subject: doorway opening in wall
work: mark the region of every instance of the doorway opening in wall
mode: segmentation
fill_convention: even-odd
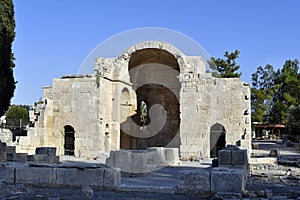
[[[210,130],[210,157],[213,158],[217,157],[218,155],[218,151],[222,149],[226,146],[226,132],[225,127],[221,124],[217,123],[213,125]]]
[[[64,150],[64,155],[68,155],[72,156],[76,155],[74,154],[75,146],[75,131],[73,127],[69,125],[66,125],[64,128],[64,146],[65,152]]]

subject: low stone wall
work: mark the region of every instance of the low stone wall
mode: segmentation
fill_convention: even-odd
[[[152,147],[145,150],[125,150],[111,151],[109,158],[106,159],[106,165],[115,168],[120,168],[122,172],[129,173],[146,173],[154,170],[164,166],[173,165],[178,165],[180,162],[177,148]]]
[[[56,154],[56,147],[37,147],[35,151],[36,155],[29,155],[26,153],[16,153],[16,146],[9,146],[8,147],[6,143],[0,143],[0,162],[13,161],[23,161],[40,162],[53,163],[57,163],[59,162],[59,158]]]
[[[218,151],[218,167],[212,168],[201,169],[193,170],[186,170],[180,171],[179,178],[179,183],[177,187],[177,192],[183,194],[193,194],[206,198],[217,195],[217,194],[228,195],[234,196],[240,198],[245,187],[249,171],[248,159],[247,150],[241,149],[233,145],[229,145],[222,150]]]
[[[66,167],[61,166],[57,165],[55,166],[33,166],[35,167],[28,166],[24,166],[14,167],[10,166],[6,167],[0,169],[0,174],[2,181],[5,181],[9,183],[17,183],[28,184],[36,186],[51,187],[75,187],[88,186],[92,187],[96,189],[100,189],[112,190],[121,184],[121,177],[120,170],[106,167],[84,168],[70,167],[72,166]]]

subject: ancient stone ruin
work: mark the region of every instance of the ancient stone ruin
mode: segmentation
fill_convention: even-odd
[[[216,157],[218,150],[229,144],[237,145],[246,149],[251,149],[250,102],[250,89],[248,84],[243,82],[238,78],[217,78],[207,71],[205,61],[199,56],[191,56],[185,55],[173,45],[159,41],[146,41],[131,46],[119,56],[114,58],[95,58],[94,74],[76,75],[67,75],[53,81],[52,86],[43,88],[43,97],[38,101],[30,112],[31,126],[28,130],[28,136],[19,138],[18,152],[33,154],[36,147],[47,146],[57,148],[57,155],[69,155],[86,158],[96,158],[101,154],[120,149],[131,150],[144,150],[149,147],[155,147],[178,148],[180,160],[193,160],[204,158]],[[142,126],[141,119],[142,107],[147,113]]]

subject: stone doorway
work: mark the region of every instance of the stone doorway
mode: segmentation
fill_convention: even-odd
[[[75,146],[75,131],[73,127],[69,125],[66,125],[64,128],[64,146],[65,152],[64,150],[64,155],[68,155],[72,156],[76,155],[74,154]]]
[[[213,125],[210,130],[210,157],[213,158],[217,157],[218,155],[218,150],[219,150],[223,149],[226,145],[226,132],[225,127],[221,124],[217,123]]]

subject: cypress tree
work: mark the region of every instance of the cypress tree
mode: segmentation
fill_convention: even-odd
[[[4,114],[10,105],[10,101],[13,96],[16,82],[15,82],[13,74],[13,69],[15,65],[14,62],[14,56],[12,52],[12,44],[14,40],[15,36],[15,30],[14,32],[15,26],[14,11],[13,0],[1,0],[0,3],[0,117]]]

